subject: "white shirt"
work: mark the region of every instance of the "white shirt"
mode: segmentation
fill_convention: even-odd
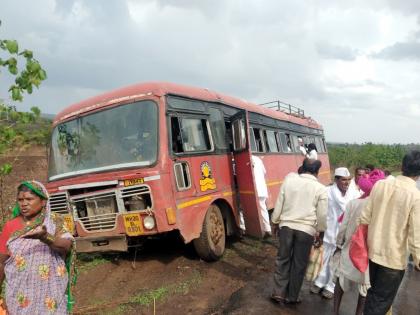
[[[327,228],[324,234],[324,242],[335,245],[338,232],[340,224],[339,219],[345,211],[346,204],[351,200],[359,197],[359,192],[349,186],[347,191],[344,197],[335,182],[334,184],[327,188],[328,198],[327,226]]]
[[[292,229],[298,230],[304,232],[313,236],[318,231],[324,231],[326,227],[327,195],[325,186],[318,182],[317,178],[309,174],[303,174],[299,175],[295,173],[290,173],[285,179],[281,187],[271,218],[272,222],[280,226],[287,226]]]
[[[307,155],[306,153],[306,157],[313,160],[317,160],[318,158],[317,151],[313,149],[314,150],[311,150]]]
[[[263,161],[257,156],[252,155],[252,161],[253,171],[255,182],[258,197],[268,197],[268,192],[266,183],[265,178],[266,170],[264,166]]]
[[[307,152],[304,146],[300,145],[299,148],[300,151],[302,155],[306,156],[307,154]]]

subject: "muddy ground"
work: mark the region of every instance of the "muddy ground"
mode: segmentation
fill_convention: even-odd
[[[276,238],[265,241],[249,238],[228,240],[226,253],[220,261],[213,263],[202,262],[196,255],[191,246],[183,244],[175,232],[147,241],[141,249],[126,254],[94,255],[81,255],[78,263],[79,275],[76,287],[76,303],[75,314],[208,314],[308,314],[331,314],[332,301],[323,299],[319,296],[309,293],[309,284],[305,282],[302,291],[302,303],[294,308],[281,306],[271,303],[269,299],[274,268],[274,259],[276,252]],[[5,178],[3,194],[3,204],[12,204],[15,196],[14,190],[19,182],[24,179],[38,179],[46,181],[46,167],[45,148],[32,148],[32,149],[19,155],[0,158],[0,164],[7,160],[14,160],[14,170],[11,175]],[[394,314],[413,315],[420,315],[420,272],[413,271],[410,265],[394,305]],[[357,296],[355,291],[344,296],[341,315],[354,314]]]

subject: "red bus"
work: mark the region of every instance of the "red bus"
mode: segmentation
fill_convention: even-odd
[[[206,260],[216,260],[224,253],[226,236],[238,231],[240,208],[244,215],[247,235],[262,236],[253,170],[251,166],[251,153],[260,156],[267,171],[266,180],[269,192],[267,208],[272,210],[283,178],[301,165],[303,158],[298,149],[298,136],[308,143],[315,143],[323,166],[318,177],[326,184],[330,179],[329,162],[321,125],[290,107],[284,113],[279,102],[276,110],[254,104],[209,90],[170,83],[155,82],[134,85],[97,96],[67,107],[56,116],[53,125],[48,172],[48,189],[51,194],[52,211],[64,214],[73,230],[79,252],[112,251],[127,251],[129,247],[138,246],[148,236],[178,230],[186,244],[192,241],[199,256]]]

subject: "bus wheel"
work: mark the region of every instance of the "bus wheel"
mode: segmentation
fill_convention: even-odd
[[[202,231],[199,238],[192,240],[196,251],[200,258],[206,261],[215,261],[219,259],[223,254],[225,249],[225,228],[223,219],[222,215],[218,206],[213,204],[208,208],[203,224]]]

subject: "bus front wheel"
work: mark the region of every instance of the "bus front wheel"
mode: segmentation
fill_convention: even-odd
[[[193,240],[193,244],[196,251],[200,258],[206,261],[215,261],[219,259],[223,254],[225,249],[225,245],[226,237],[225,228],[223,218],[220,210],[218,206],[213,204],[208,208],[203,224],[202,231],[199,238]]]

